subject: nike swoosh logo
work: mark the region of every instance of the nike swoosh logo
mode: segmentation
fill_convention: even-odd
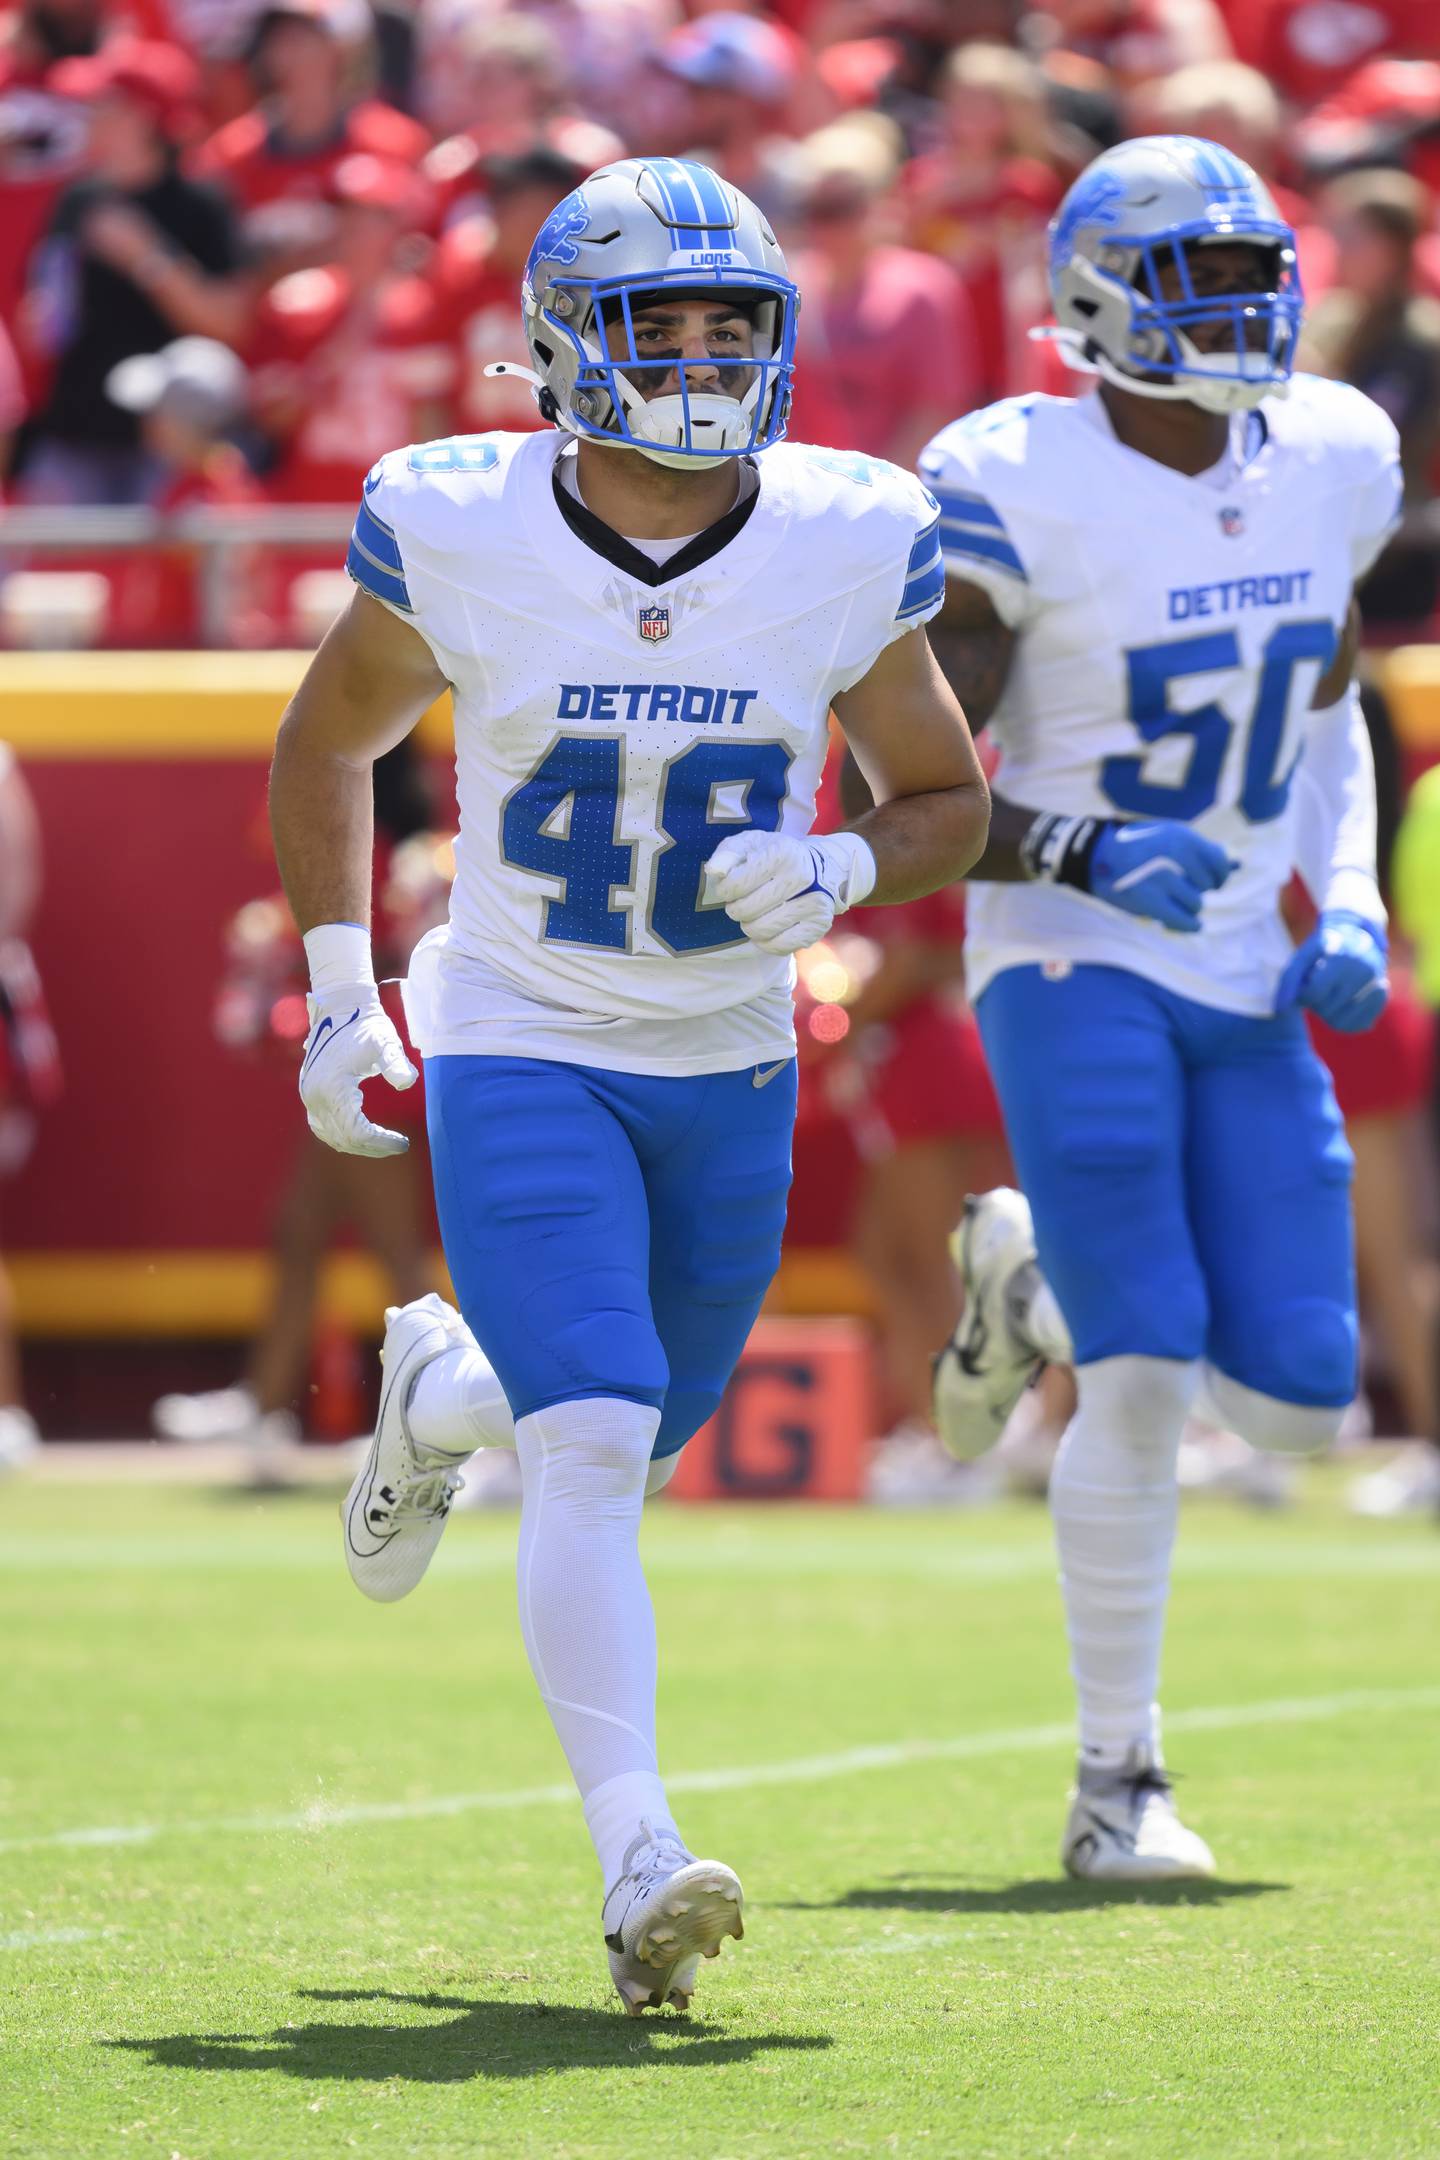
[[[334,1039],[330,1032],[335,1029],[334,1017],[327,1015],[319,1024],[312,1039],[302,1067],[302,1077],[310,1071],[328,1039]],[[358,1007],[341,1026],[347,1028],[358,1020],[359,1012]]]
[[[785,1058],[767,1068],[758,1066],[755,1068],[752,1079],[752,1086],[757,1089],[765,1087],[778,1074],[784,1070],[791,1061]]]

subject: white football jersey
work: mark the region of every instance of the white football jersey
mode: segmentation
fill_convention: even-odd
[[[554,432],[463,437],[392,452],[369,474],[347,560],[353,578],[420,631],[453,687],[460,827],[449,923],[416,948],[405,1002],[421,1052],[554,1057],[623,1071],[670,1074],[733,1070],[793,1051],[792,964],[749,943],[706,891],[705,861],[725,834],[750,827],[803,835],[811,826],[832,698],[862,679],[885,646],[935,613],[944,592],[935,507],[914,477],[890,465],[785,443],[764,452],[750,502],[658,567],[556,493],[557,465],[569,438]]]
[[[1005,966],[1083,961],[1127,968],[1200,1002],[1246,1014],[1267,1014],[1291,946],[1277,908],[1297,855],[1293,782],[1315,690],[1339,646],[1352,586],[1377,557],[1399,514],[1400,486],[1397,433],[1382,411],[1354,388],[1302,375],[1287,396],[1234,421],[1230,456],[1210,473],[1186,477],[1119,443],[1099,397],[1011,399],[949,426],[924,451],[919,470],[941,504],[941,541],[950,577],[981,586],[1019,637],[991,730],[1000,751],[996,795],[1037,811],[1187,821],[1228,850],[1240,867],[1205,901],[1199,934],[1175,934],[1074,889],[1041,883],[973,885],[967,913],[967,972],[972,997]]]

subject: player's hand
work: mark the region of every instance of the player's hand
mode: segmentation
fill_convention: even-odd
[[[375,1124],[366,1117],[361,1096],[361,1082],[380,1076],[397,1089],[408,1090],[418,1077],[372,983],[329,991],[323,999],[312,994],[307,1001],[311,1024],[299,1077],[299,1090],[312,1134],[338,1152],[369,1157],[393,1156],[408,1150],[410,1140],[403,1134]]]
[[[1131,914],[1157,922],[1174,932],[1191,933],[1199,931],[1204,895],[1221,887],[1237,865],[1224,848],[1177,820],[1108,823],[1096,843],[1089,864],[1088,890],[1095,896]]]
[[[874,884],[874,865],[868,847],[853,834],[803,839],[751,829],[725,837],[707,860],[707,890],[751,941],[773,954],[790,955],[822,940],[838,914],[864,896]]]
[[[1275,1008],[1277,1015],[1298,1004],[1341,1033],[1360,1033],[1372,1028],[1383,1011],[1389,995],[1386,936],[1380,926],[1362,916],[1336,911],[1322,914],[1315,930],[1295,951],[1279,982]]]

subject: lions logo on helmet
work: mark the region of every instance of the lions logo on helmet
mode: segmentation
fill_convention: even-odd
[[[704,165],[673,158],[625,159],[593,174],[546,218],[531,252],[522,288],[524,318],[542,413],[575,434],[624,445],[662,464],[689,469],[762,449],[783,438],[789,408],[799,296],[774,235],[754,203]],[[632,312],[648,301],[709,299],[714,295],[748,315],[754,350],[725,360],[723,383],[715,387],[715,360],[641,357]],[[646,397],[644,385],[660,372],[677,387]]]
[[[1071,187],[1050,228],[1050,287],[1058,327],[1036,333],[1056,340],[1068,365],[1145,396],[1185,400],[1222,414],[1253,408],[1268,396],[1284,394],[1292,371],[1303,303],[1293,234],[1255,171],[1221,146],[1196,138],[1164,135],[1126,141],[1093,162]],[[1215,244],[1253,249],[1258,282],[1254,290],[1219,294],[1196,291],[1195,251]]]

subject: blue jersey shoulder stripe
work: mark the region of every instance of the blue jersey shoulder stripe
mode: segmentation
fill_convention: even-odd
[[[947,559],[955,557],[991,562],[1028,582],[1028,577],[1019,554],[1008,539],[950,526],[942,529],[942,542]]]
[[[945,562],[937,549],[931,562],[907,580],[895,620],[905,620],[919,613],[925,612],[942,597],[945,589]]]
[[[362,500],[355,522],[354,534],[376,562],[395,571],[403,577],[404,565],[393,529],[376,516],[367,502]]]
[[[413,614],[413,607],[404,577],[379,562],[369,553],[353,533],[346,556],[346,569],[355,582],[375,596]]]
[[[938,551],[938,535],[940,520],[938,516],[918,533],[910,551],[907,568],[907,579],[926,566]]]
[[[938,487],[932,488],[944,519],[970,525],[986,526],[1002,532],[1006,530],[1002,516],[985,498],[967,492]]]

